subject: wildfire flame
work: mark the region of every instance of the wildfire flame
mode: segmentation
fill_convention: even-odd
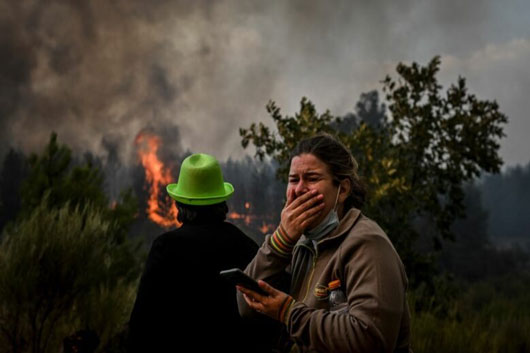
[[[252,220],[252,216],[250,215],[246,215],[238,213],[234,211],[232,212],[230,212],[227,217],[230,219],[235,220],[241,220],[248,226],[251,224]]]
[[[268,224],[263,221],[262,224],[263,225],[259,228],[260,230],[263,234],[267,234],[271,233],[274,229],[275,226],[272,224]]]
[[[246,214],[236,213],[238,212],[233,211],[228,214],[227,218],[233,220],[239,220],[245,223],[245,225],[250,226],[254,225],[256,227],[262,217],[258,217],[257,215],[249,213],[252,206],[250,202],[244,202],[244,206]],[[261,224],[258,229],[264,234],[268,234],[276,228],[273,224],[267,223],[262,219]]]
[[[173,181],[170,171],[158,158],[157,152],[162,142],[159,137],[150,133],[140,132],[135,139],[135,145],[137,149],[138,156],[145,170],[146,180],[148,184],[149,197],[146,211],[149,218],[154,222],[164,227],[168,228],[173,226],[180,227],[181,223],[177,219],[178,211],[174,202],[166,195],[162,198],[162,204],[159,200],[160,192],[165,193],[165,186]]]
[[[146,132],[140,132],[135,139],[135,145],[137,149],[138,156],[145,170],[146,184],[149,194],[146,211],[149,219],[161,226],[168,228],[174,226],[179,227],[182,225],[177,219],[178,211],[174,202],[165,193],[165,187],[174,180],[171,175],[170,169],[166,167],[162,161],[158,158],[157,153],[162,143],[160,137],[154,134]],[[263,218],[251,213],[252,206],[250,202],[244,202],[244,213],[230,212],[227,216],[228,219],[244,222],[245,225],[256,227],[264,234],[269,233],[274,230],[274,224],[266,223]]]

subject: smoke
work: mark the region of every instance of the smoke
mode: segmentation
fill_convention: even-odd
[[[234,127],[239,115],[233,93],[228,99],[229,86],[236,84],[231,77],[231,53],[240,58],[242,50],[253,49],[257,37],[250,32],[223,24],[225,15],[208,2],[178,2],[104,1],[82,2],[56,1],[51,2],[26,1],[22,4],[17,2],[4,2],[0,5],[2,30],[0,37],[1,65],[1,130],[9,145],[20,145],[27,151],[43,146],[52,130],[57,131],[61,139],[78,151],[89,150],[101,155],[108,146],[110,136],[117,137],[120,143],[116,152],[123,160],[130,161],[134,138],[141,129],[154,127],[167,132],[178,128],[185,132],[188,142],[197,139],[206,141],[212,150],[223,146],[223,141],[218,138]],[[250,86],[250,82],[261,82],[258,91],[267,87],[267,80],[257,78],[251,59],[249,64],[238,62],[238,69],[248,68],[248,73],[238,76],[239,85]],[[260,55],[254,49],[251,55]]]
[[[488,223],[488,231],[494,240],[507,243],[514,242],[526,243],[525,245],[530,246],[530,220],[528,216],[528,210],[530,207],[530,162],[526,165],[509,168],[501,174],[485,176],[480,187],[482,194],[483,205],[488,211],[491,216]]]
[[[380,88],[379,80],[392,71],[398,61],[425,61],[438,54],[458,56],[483,48],[486,44],[530,35],[524,14],[529,8],[521,1],[512,6],[488,0],[475,1],[471,6],[455,0],[440,3],[408,0],[398,2],[337,0],[331,4],[327,1],[180,1],[158,0],[76,1],[0,0],[0,139],[0,153],[10,146],[22,148],[26,153],[40,149],[46,142],[52,130],[59,134],[60,139],[79,152],[90,151],[98,155],[108,155],[110,145],[114,146],[112,153],[126,164],[136,163],[133,138],[143,129],[156,128],[162,131],[178,131],[178,135],[163,140],[179,140],[180,148],[213,154],[222,159],[243,156],[237,129],[256,121],[269,121],[264,106],[271,97],[288,113],[295,111],[302,96],[309,96],[321,110],[329,108],[335,115],[342,115],[352,110],[360,93]]]

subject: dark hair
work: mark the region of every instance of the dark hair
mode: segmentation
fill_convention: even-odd
[[[184,224],[205,224],[222,222],[226,219],[226,215],[229,209],[225,201],[211,205],[200,206],[194,205],[190,205],[177,202],[176,203],[178,209],[178,213],[177,217],[178,221]]]
[[[290,158],[290,163],[293,158],[302,154],[311,154],[315,156],[328,166],[329,170],[333,177],[333,182],[336,186],[344,179],[350,180],[351,186],[350,194],[344,202],[344,212],[353,207],[360,209],[364,203],[366,195],[366,189],[358,174],[358,164],[348,148],[341,143],[341,142],[331,135],[326,133],[322,133],[313,137],[305,139],[299,142],[292,152]]]

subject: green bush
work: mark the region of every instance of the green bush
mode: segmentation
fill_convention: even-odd
[[[491,353],[495,352],[512,353],[530,352],[530,298],[527,294],[530,289],[530,280],[524,276],[493,279],[468,285],[460,285],[462,291],[453,299],[448,315],[439,315],[439,310],[434,307],[417,310],[418,293],[414,292],[409,295],[409,302],[411,306],[412,332],[411,338],[412,348],[416,353],[428,352],[433,353],[442,352],[461,353]]]
[[[5,231],[0,246],[0,350],[16,352],[61,352],[62,340],[80,330],[91,330],[97,334],[100,342],[98,350],[102,351],[108,342],[123,329],[128,319],[135,296],[135,291],[140,270],[137,260],[130,261],[134,251],[128,242],[117,242],[112,233],[114,225],[106,219],[101,209],[88,205],[72,207],[67,203],[63,207],[49,209],[46,196],[27,218],[21,220]]]

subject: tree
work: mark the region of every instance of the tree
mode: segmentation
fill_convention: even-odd
[[[103,211],[90,203],[71,207],[68,202],[60,207],[50,208],[48,192],[28,216],[6,230],[0,246],[0,350],[9,350],[13,352],[59,352],[63,339],[79,330],[87,330],[96,334],[103,346],[122,329],[128,319],[135,295],[137,280],[140,273],[140,266],[124,259],[124,254],[130,254],[129,243],[118,243],[112,232],[115,227],[107,220]]]
[[[68,335],[71,343],[76,341],[80,330],[89,336],[95,331],[103,346],[124,326],[129,316],[136,289],[136,283],[141,271],[140,242],[128,240],[128,230],[138,211],[137,199],[130,189],[122,191],[120,199],[111,204],[104,191],[103,176],[96,160],[86,153],[82,162],[75,161],[68,146],[59,144],[54,132],[42,154],[32,154],[28,160],[27,178],[17,181],[21,186],[20,209],[15,221],[5,228],[0,246],[0,348],[8,346],[15,352],[30,350],[34,352],[59,351],[60,340]]]
[[[4,226],[15,219],[21,207],[20,196],[20,191],[22,182],[27,176],[28,170],[26,158],[22,153],[11,148],[4,159],[0,175],[0,233]]]
[[[523,274],[528,266],[530,255],[517,247],[504,249],[493,246],[487,234],[488,222],[488,213],[483,206],[480,190],[474,185],[465,185],[465,196],[466,214],[465,218],[458,219],[453,223],[452,228],[456,241],[445,246],[440,255],[441,266],[456,276],[464,279],[469,282],[477,281],[487,278],[498,277],[509,274]]]
[[[385,105],[380,103],[379,98],[379,94],[376,90],[365,93],[362,93],[355,107],[356,113],[348,113],[337,122],[331,125],[334,129],[349,135],[353,131],[358,128],[360,123],[363,122],[372,128],[377,129],[381,128],[385,121],[386,117],[386,109]]]
[[[323,132],[335,134],[352,152],[360,166],[359,171],[368,187],[368,201],[363,212],[377,221],[389,235],[405,263],[413,285],[430,279],[435,269],[432,256],[418,253],[413,246],[419,235],[414,225],[418,218],[425,217],[432,219],[437,228],[433,236],[436,248],[440,248],[442,239],[452,239],[451,226],[454,219],[464,215],[463,184],[479,176],[481,171],[498,172],[502,163],[498,153],[499,146],[498,139],[504,136],[502,126],[508,119],[499,110],[496,102],[479,100],[467,91],[465,79],[461,78],[444,93],[436,78],[441,59],[434,57],[425,68],[414,63],[409,66],[400,63],[397,67],[398,80],[387,76],[382,83],[390,116],[382,116],[378,125],[358,118],[349,132],[339,128],[346,118],[335,117],[328,111],[318,114],[313,104],[304,97],[301,102],[300,112],[292,116],[283,116],[273,100],[267,104],[267,109],[273,120],[278,132],[274,132],[261,122],[239,130],[244,149],[251,143],[256,147],[256,156],[262,160],[267,154],[279,163],[278,176],[286,178],[288,168],[289,154],[299,140]],[[357,106],[357,116],[367,115],[362,104]],[[376,113],[385,107],[371,104]],[[374,97],[364,96],[365,101]]]
[[[484,205],[489,212],[493,215],[488,225],[488,230],[491,237],[494,238],[495,242],[507,245],[518,243],[523,246],[526,245],[530,251],[530,219],[528,216],[528,210],[530,207],[530,162],[523,166],[518,165],[509,168],[501,174],[497,175],[492,175],[485,178],[480,186],[483,196]]]
[[[28,158],[29,170],[29,175],[23,182],[21,194],[21,206],[20,217],[27,217],[40,203],[45,194],[48,194],[48,206],[52,208],[61,207],[67,203],[73,208],[89,203],[94,207],[102,211],[105,219],[111,221],[114,228],[113,235],[125,242],[127,232],[138,212],[138,201],[130,188],[121,191],[119,199],[112,205],[108,198],[104,191],[104,177],[101,169],[97,167],[91,155],[86,154],[84,163],[74,164],[70,147],[58,143],[57,134],[52,133],[49,142],[41,155],[33,154]]]

